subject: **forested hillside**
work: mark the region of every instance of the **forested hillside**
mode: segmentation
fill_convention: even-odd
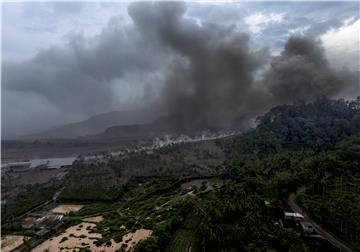
[[[308,212],[323,225],[356,248],[360,248],[360,213],[359,194],[360,186],[359,182],[360,170],[360,99],[348,102],[341,100],[329,100],[324,98],[313,103],[296,105],[291,106],[287,105],[276,107],[260,118],[258,126],[253,130],[235,139],[232,146],[229,150],[228,176],[235,180],[237,184],[245,184],[243,191],[250,190],[251,193],[266,199],[280,199],[285,200],[290,193],[303,186],[307,188],[306,192],[298,197],[299,201]],[[232,232],[240,232],[235,226]]]
[[[100,156],[95,159],[80,158],[67,175],[59,201],[86,204],[80,211],[70,217],[79,219],[89,215],[100,214],[105,218],[93,230],[102,234],[103,238],[95,241],[99,246],[113,239],[118,242],[123,234],[145,228],[153,231],[151,237],[134,246],[134,251],[276,251],[339,251],[325,239],[315,239],[302,233],[298,230],[283,228],[279,223],[279,216],[268,206],[279,204],[291,212],[287,203],[289,195],[302,188],[302,192],[297,194],[297,201],[313,219],[344,242],[356,252],[360,245],[360,98],[354,101],[332,100],[323,98],[311,103],[277,106],[259,118],[257,127],[241,135],[217,140],[178,144],[150,151],[129,152],[119,156],[113,155]]]
[[[354,101],[337,100],[332,100],[325,98],[319,99],[312,103],[305,103],[297,105],[284,105],[275,107],[264,115],[258,118],[258,125],[255,129],[244,135],[237,138],[234,147],[235,151],[245,153],[252,153],[256,152],[266,154],[275,153],[283,149],[292,150],[310,149],[316,152],[326,151],[334,147],[337,142],[349,136],[360,132],[360,96]]]

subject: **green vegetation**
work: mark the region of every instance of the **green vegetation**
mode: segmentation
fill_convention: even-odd
[[[99,213],[103,215],[104,219],[102,222],[98,223],[96,227],[92,228],[91,232],[101,233],[104,238],[96,241],[97,246],[107,242],[112,238],[117,242],[121,242],[123,234],[124,235],[142,228],[154,230],[154,236],[159,244],[167,244],[170,238],[169,233],[175,232],[184,217],[185,217],[188,203],[185,196],[181,196],[181,190],[179,180],[172,177],[160,177],[152,178],[138,177],[130,180],[126,185],[122,187],[120,195],[118,199],[112,203],[106,203],[106,202],[87,205],[77,213],[73,213],[72,216],[82,216],[95,213]]]
[[[256,128],[242,135],[212,142],[211,148],[222,149],[222,154],[196,150],[201,145],[179,145],[171,148],[158,150],[151,154],[140,153],[127,155],[117,159],[110,157],[105,161],[97,161],[93,165],[80,160],[69,174],[65,190],[61,195],[61,199],[67,201],[90,201],[79,212],[71,214],[73,218],[96,214],[100,214],[105,218],[90,231],[100,233],[104,236],[94,242],[99,245],[108,243],[112,238],[118,243],[125,234],[142,228],[153,230],[152,236],[138,243],[134,248],[134,252],[145,251],[200,251],[337,251],[334,247],[325,241],[311,238],[296,231],[282,228],[264,203],[281,201],[285,207],[288,196],[302,186],[307,190],[296,198],[306,211],[332,232],[356,248],[360,246],[360,167],[360,98],[350,102],[322,98],[310,104],[286,105],[276,107],[260,118]],[[182,188],[182,178],[207,176],[217,174],[223,186],[212,187],[209,180],[189,188]],[[221,164],[210,162],[211,158],[223,156]],[[204,167],[195,162],[205,160],[207,158]],[[189,191],[193,192],[194,196],[186,195]]]
[[[63,237],[60,241],[60,243],[65,242],[67,239],[68,241],[68,237]]]
[[[257,156],[273,154],[286,150],[310,150],[317,152],[327,151],[333,148],[336,143],[350,136],[360,132],[360,96],[356,100],[352,101],[320,99],[312,103],[296,105],[284,105],[275,107],[263,116],[258,118],[258,126],[253,130],[235,139],[234,145],[232,146],[231,151],[239,152],[249,154],[257,154]]]
[[[134,251],[183,251],[191,247],[192,251],[258,251],[317,251],[321,250],[334,251],[333,247],[326,242],[310,240],[293,231],[286,230],[274,225],[263,201],[281,200],[285,202],[290,193],[303,186],[310,188],[305,194],[299,197],[299,202],[317,219],[333,232],[339,234],[344,239],[357,245],[359,221],[358,179],[359,175],[359,151],[360,113],[360,98],[351,102],[329,100],[322,98],[313,103],[290,106],[286,105],[277,107],[259,119],[257,128],[231,140],[216,141],[216,145],[221,147],[226,154],[225,167],[222,175],[230,180],[223,188],[183,199],[178,182],[171,183],[159,178],[141,181],[132,180],[123,188],[116,203],[112,203],[113,210],[109,210],[104,216],[105,220],[96,227],[96,231],[118,240],[125,233],[140,228],[148,228],[154,231],[150,238],[141,242],[135,247]],[[153,164],[159,162],[159,166],[163,165],[159,159],[146,159]],[[129,158],[130,162],[146,164],[140,159],[136,160]],[[126,166],[127,159],[122,159],[121,166]],[[206,184],[202,184],[197,191],[203,191]],[[337,185],[342,177],[342,189]],[[81,211],[90,211],[87,207]],[[120,229],[123,224],[127,229]]]
[[[314,218],[355,247],[359,246],[359,228],[360,213],[359,209],[360,143],[360,113],[360,97],[356,101],[348,102],[341,100],[336,101],[321,99],[313,103],[294,106],[278,106],[259,119],[259,124],[256,129],[234,140],[234,145],[230,148],[228,176],[245,185],[243,190],[248,190],[269,199],[286,199],[287,195],[301,186],[305,186],[309,188],[305,194],[300,196],[298,200]]]
[[[104,189],[102,188],[97,188],[93,186],[81,186],[75,188],[67,187],[61,194],[59,198],[59,200],[64,201],[69,201],[67,202],[75,201],[79,202],[80,201],[90,201],[88,202],[95,201],[112,201],[117,198],[119,194],[119,190],[115,188]]]
[[[337,145],[336,150],[324,157],[318,168],[322,171],[323,176],[316,179],[312,185],[305,193],[301,194],[298,198],[299,203],[317,220],[334,233],[355,247],[360,247],[360,135],[344,141]]]
[[[194,209],[194,211],[189,213],[186,217],[185,221],[184,222],[178,230],[176,230],[176,231],[172,237],[169,245],[167,251],[181,252],[182,251],[190,251],[190,250],[195,252],[198,251],[199,238],[197,236],[197,231],[199,226],[201,222],[202,217],[197,214]]]
[[[273,225],[264,203],[263,198],[258,194],[250,189],[246,184],[237,183],[227,185],[220,191],[212,193],[206,201],[201,205],[199,214],[204,215],[198,233],[201,238],[201,244],[202,250],[209,251],[251,251],[256,249],[260,251],[266,251],[272,249],[276,251],[288,251],[296,247],[307,248],[301,237],[295,233],[289,232]]]
[[[11,201],[1,205],[1,221],[7,221],[10,219],[22,214],[43,203],[49,200],[51,200],[54,194],[58,188],[50,187],[46,187],[42,185],[37,184],[31,185],[26,186],[25,190],[17,195],[16,199],[12,200]]]
[[[73,168],[66,177],[67,183],[64,189],[59,196],[59,201],[86,201],[90,202],[97,201],[112,201],[119,197],[119,195],[121,192],[121,188],[112,184],[114,180],[111,176],[117,177],[117,175],[111,173],[111,172],[105,164],[104,162],[98,161],[93,161],[89,164],[85,164],[84,160],[80,160],[73,163]]]

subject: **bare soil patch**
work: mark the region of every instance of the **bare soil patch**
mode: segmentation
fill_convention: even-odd
[[[44,250],[53,251],[78,251],[82,248],[87,248],[94,252],[101,252],[99,251],[111,252],[115,251],[128,241],[126,251],[128,251],[138,242],[143,239],[147,238],[151,235],[152,231],[150,230],[142,229],[138,230],[133,233],[129,233],[124,236],[123,237],[121,242],[117,243],[112,239],[110,240],[111,244],[104,244],[100,246],[96,246],[94,243],[96,240],[102,238],[102,235],[98,233],[91,233],[91,229],[97,225],[94,223],[83,222],[83,223],[73,226],[67,229],[64,233],[60,235],[47,240],[32,250],[34,252],[43,252]]]
[[[88,217],[83,219],[83,221],[93,223],[97,223],[102,221],[103,219],[103,217],[101,216],[96,216],[92,217]]]
[[[16,248],[22,244],[23,242],[24,236],[18,235],[7,235],[1,239],[1,251],[4,252],[8,252]]]
[[[53,213],[66,214],[72,212],[76,212],[80,210],[83,206],[84,205],[75,205],[61,204],[63,205],[58,205],[58,206],[51,210],[49,211]]]

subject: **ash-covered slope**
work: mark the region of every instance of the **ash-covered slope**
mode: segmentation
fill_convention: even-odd
[[[180,115],[173,115],[171,116],[165,116],[158,119],[150,123],[140,124],[127,125],[113,126],[106,129],[104,133],[105,136],[109,136],[116,137],[134,139],[151,139],[168,135],[177,136],[184,135],[190,137],[196,137],[200,136],[204,134],[217,135],[223,133],[227,135],[233,132],[238,132],[248,128],[241,123],[234,122],[231,127],[217,128],[210,125],[194,125],[192,121],[183,121],[179,119]]]
[[[60,197],[64,200],[74,200],[78,201],[95,200],[112,200],[118,196],[122,186],[132,177],[151,177],[156,176],[160,177],[167,176],[171,176],[179,178],[221,175],[224,171],[225,154],[221,142],[214,140],[196,142],[180,143],[149,151],[131,152],[119,155],[111,155],[89,160],[80,160],[76,162],[66,178],[66,183],[65,188]]]

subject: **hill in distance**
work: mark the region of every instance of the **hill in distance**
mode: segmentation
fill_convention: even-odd
[[[150,119],[150,113],[146,113],[146,111],[111,111],[113,112],[104,113],[92,116],[86,120],[74,123],[67,124],[53,128],[41,133],[29,136],[29,137],[34,138],[73,138],[100,134],[104,132],[107,128],[117,125],[127,125],[140,124],[147,123]]]

